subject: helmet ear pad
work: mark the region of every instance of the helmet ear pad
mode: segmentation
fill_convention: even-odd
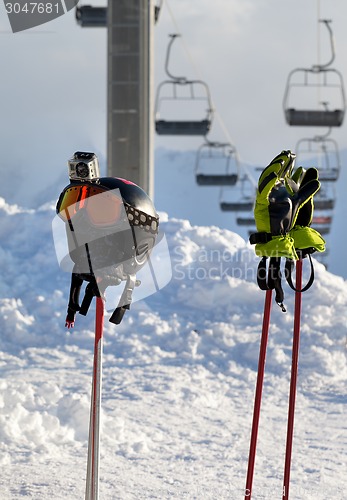
[[[125,270],[133,273],[139,271],[144,265],[147,261],[150,254],[155,244],[156,239],[156,235],[144,231],[141,227],[131,227],[132,239],[132,262],[127,261],[125,264]]]

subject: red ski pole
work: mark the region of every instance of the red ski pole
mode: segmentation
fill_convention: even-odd
[[[257,379],[254,404],[252,428],[251,435],[249,455],[245,494],[245,500],[250,500],[251,498],[256,450],[259,422],[262,392],[264,376],[266,355],[268,336],[272,299],[272,289],[266,291],[263,320],[261,342],[260,347]]]
[[[292,359],[289,402],[288,413],[287,434],[285,460],[284,477],[282,497],[283,500],[289,500],[290,469],[291,465],[292,446],[293,438],[294,420],[297,379],[300,332],[301,305],[302,271],[302,259],[299,259],[296,263],[296,286],[295,299],[294,322],[293,338]]]
[[[101,398],[102,374],[102,361],[103,339],[104,307],[104,300],[100,297],[96,297],[95,341],[94,346],[94,354],[93,371],[91,399],[89,433],[88,446],[88,454],[86,484],[85,500],[97,500],[99,496],[99,476],[100,436],[100,420]]]

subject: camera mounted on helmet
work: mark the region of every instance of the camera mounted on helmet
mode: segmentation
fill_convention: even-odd
[[[94,181],[100,177],[100,173],[98,160],[95,154],[90,152],[82,152],[78,151],[74,153],[72,158],[68,160],[68,171],[69,177],[71,181]]]

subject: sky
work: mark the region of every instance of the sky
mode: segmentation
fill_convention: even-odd
[[[317,22],[318,17],[331,19],[336,45],[335,67],[347,76],[347,62],[344,57],[347,38],[344,21],[347,15],[347,5],[341,0],[217,0],[213,2],[205,0],[165,0],[154,33],[155,92],[158,85],[165,78],[164,61],[169,34],[179,32],[182,37],[175,42],[170,63],[171,72],[191,78],[201,78],[209,87],[216,114],[209,138],[220,141],[232,141],[243,162],[265,164],[281,149],[294,149],[298,140],[304,135],[314,135],[321,130],[286,126],[282,109],[282,100],[289,71],[299,66],[310,67],[318,61],[318,33],[320,33],[320,60],[325,63],[330,57],[330,46],[326,29]],[[76,24],[73,11],[47,24],[24,32],[12,34],[3,3],[0,7],[0,53],[1,75],[0,88],[2,99],[0,130],[3,144],[2,153],[4,167],[45,181],[65,165],[66,158],[79,147],[93,147],[97,153],[105,153],[106,113],[106,29],[82,29]],[[155,147],[165,147],[171,149],[196,149],[201,143],[201,138],[161,138],[155,136]],[[332,132],[341,149],[347,148],[347,137],[344,126]],[[95,6],[107,4],[102,0],[92,2]]]

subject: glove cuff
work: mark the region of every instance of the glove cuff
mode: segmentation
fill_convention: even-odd
[[[284,236],[273,236],[271,240],[265,243],[257,243],[255,247],[256,256],[275,257],[285,257],[294,260],[298,260],[298,256],[295,250],[295,243],[293,238],[288,234]]]
[[[302,250],[311,248],[319,252],[325,252],[325,241],[318,231],[310,227],[297,226],[291,230],[289,234],[294,241],[295,248]]]

